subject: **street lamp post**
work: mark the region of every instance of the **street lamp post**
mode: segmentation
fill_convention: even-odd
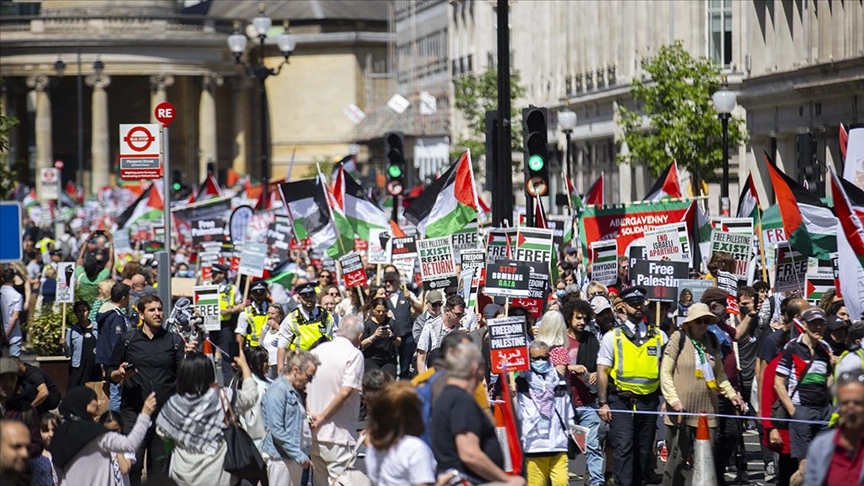
[[[721,212],[725,212],[727,216],[730,210],[729,189],[729,161],[728,138],[728,125],[731,114],[736,105],[736,97],[735,93],[729,90],[727,80],[723,75],[721,88],[714,93],[712,97],[713,103],[720,119],[722,123],[723,176],[721,191]]]
[[[572,181],[572,170],[570,157],[571,141],[571,134],[577,124],[577,115],[566,107],[558,113],[558,124],[565,135],[566,145],[565,144],[564,165],[564,175]],[[565,180],[565,191],[568,190],[567,185]]]
[[[236,64],[242,66],[249,77],[259,81],[260,110],[260,148],[261,152],[260,157],[262,169],[262,186],[263,194],[262,203],[265,209],[269,199],[270,164],[268,145],[268,128],[266,89],[265,84],[267,77],[278,75],[288,60],[296,45],[296,39],[288,33],[288,21],[283,22],[284,31],[277,39],[277,45],[284,58],[277,68],[273,69],[265,66],[265,46],[268,32],[272,24],[272,20],[264,13],[264,4],[259,4],[259,14],[251,22],[259,40],[259,47],[258,64],[254,66],[241,60],[241,56],[246,49],[249,40],[239,29],[239,22],[235,24],[235,32],[228,37],[228,45],[233,54]]]

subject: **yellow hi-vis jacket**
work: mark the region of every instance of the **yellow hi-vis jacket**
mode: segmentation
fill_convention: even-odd
[[[660,361],[662,356],[663,336],[659,331],[654,331],[654,335],[650,337],[639,347],[633,342],[617,327],[614,331],[613,344],[613,369],[611,376],[617,389],[639,395],[647,395],[656,391],[659,386]]]

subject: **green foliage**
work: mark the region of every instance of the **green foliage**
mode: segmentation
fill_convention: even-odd
[[[36,352],[39,356],[63,356],[63,351],[61,341],[63,337],[62,332],[62,315],[54,311],[50,306],[45,306],[31,319],[27,327],[28,343],[30,348]]]
[[[630,155],[618,161],[645,165],[656,175],[666,169],[672,160],[676,160],[680,168],[685,168],[698,180],[714,180],[723,163],[722,142],[722,125],[710,96],[721,87],[720,68],[706,57],[695,58],[684,49],[683,42],[679,40],[669,46],[663,46],[644,68],[651,75],[648,81],[633,80],[631,92],[642,111],[619,107],[621,124],[624,132],[623,140],[628,146]],[[733,117],[729,120],[728,143],[731,152],[747,141],[746,126],[743,120]],[[648,118],[649,128],[643,130],[643,116]]]
[[[336,161],[324,156],[314,157],[312,163],[308,164],[304,177],[307,178],[315,178],[318,174],[318,167],[320,167],[321,173],[323,173],[330,183],[329,178],[333,171]]]
[[[459,77],[455,84],[455,106],[467,122],[469,133],[468,138],[461,138],[456,141],[452,158],[458,158],[466,149],[470,149],[472,157],[476,162],[485,152],[485,111],[498,109],[498,90],[497,71],[490,69],[479,75],[470,74]],[[510,77],[511,121],[511,151],[516,152],[522,152],[521,122],[519,110],[513,107],[512,101],[524,97],[525,89],[520,83],[520,76],[518,72],[512,72]]]
[[[2,109],[0,109],[0,199],[9,199],[15,184],[16,178],[16,174],[8,159],[8,153],[9,145],[8,138],[10,129],[19,123],[16,118],[2,114]],[[0,98],[0,104],[2,104],[2,98]]]

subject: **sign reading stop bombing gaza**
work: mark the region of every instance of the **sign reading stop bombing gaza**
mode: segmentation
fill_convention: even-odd
[[[120,150],[119,159],[121,180],[145,180],[158,179],[162,177],[162,169],[160,157],[161,145],[161,132],[158,124],[121,124],[119,129],[120,143]]]

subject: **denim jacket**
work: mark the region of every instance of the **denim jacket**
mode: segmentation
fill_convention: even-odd
[[[66,348],[65,353],[66,357],[71,357],[71,365],[74,369],[80,367],[81,363],[84,335],[85,332],[92,332],[94,336],[98,337],[96,330],[92,327],[87,331],[82,328],[80,324],[76,324],[67,330],[65,338]]]
[[[273,458],[290,459],[301,465],[309,459],[312,441],[311,432],[302,398],[286,377],[280,375],[269,387],[261,403],[266,434],[261,449],[263,453]]]

